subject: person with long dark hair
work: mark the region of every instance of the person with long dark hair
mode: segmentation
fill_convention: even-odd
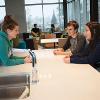
[[[84,34],[86,38],[87,42],[87,44],[85,48],[82,53],[79,53],[81,54],[70,56],[72,57],[65,56],[64,61],[66,63],[72,63],[85,64],[89,64],[93,66],[94,67],[96,67],[96,64],[100,62],[100,23],[94,22],[88,22],[85,27],[85,33]]]
[[[6,16],[5,15],[4,20],[2,24],[2,31],[0,31],[0,66],[8,66],[20,64],[28,63],[32,62],[32,59],[28,56],[25,58],[14,57],[12,52],[13,42],[12,44],[12,39],[16,38],[16,37],[19,33],[19,26],[17,22],[10,16]]]

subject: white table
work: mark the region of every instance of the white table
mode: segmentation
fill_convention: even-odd
[[[98,72],[88,64],[65,64],[63,61],[63,54],[62,56],[58,55],[58,56],[53,54],[53,50],[48,50],[42,49],[44,50],[34,50],[35,54],[36,52],[37,62],[36,66],[38,71],[38,76],[39,82],[36,84],[32,84],[31,87],[31,92],[30,97],[24,100],[100,100],[100,73]],[[22,65],[18,65],[7,68],[1,67],[0,69],[0,73],[1,75],[6,74],[10,74],[22,72],[23,73],[31,73],[33,68],[32,69],[31,64],[20,64]]]
[[[58,42],[58,38],[54,38],[50,39],[41,39],[41,43],[54,43]]]
[[[0,67],[0,75],[14,74],[23,73],[23,74],[27,73],[31,74],[32,72],[32,70],[33,68],[31,63],[26,63],[28,64],[22,64],[13,66],[5,67]]]
[[[61,40],[65,40],[67,38],[53,38],[49,39],[41,39],[41,43],[54,43],[54,49],[55,47],[55,43],[58,43],[60,39]]]
[[[59,41],[59,39],[67,39],[65,38],[51,38],[47,39],[41,39],[41,43],[58,43]]]
[[[52,50],[39,50],[37,51],[33,51],[36,53],[37,59],[37,65],[36,65],[38,69],[38,75],[39,81],[38,83],[31,86],[31,94],[30,98],[27,98],[27,100],[63,100],[100,100],[100,73],[98,72],[93,68],[90,65],[86,64],[65,64],[62,59],[63,59],[63,56],[57,56],[53,55]]]
[[[29,55],[29,51],[26,49],[19,49],[13,48],[13,56],[24,57],[25,57]]]
[[[58,38],[51,38],[49,39],[41,39],[41,43],[54,43],[54,49],[55,47],[55,43],[58,43]]]

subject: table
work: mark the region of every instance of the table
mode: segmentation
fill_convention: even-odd
[[[53,43],[58,42],[58,38],[54,38],[50,39],[41,39],[41,43]]]
[[[62,100],[100,100],[100,73],[94,69],[94,68],[87,64],[65,64],[63,61],[63,59],[64,55],[54,55],[53,52],[54,49],[45,49],[41,50],[34,50],[35,53],[37,58],[37,63],[35,67],[38,71],[38,77],[37,77],[39,81],[38,83],[31,84],[31,90],[30,97],[29,97],[26,99],[25,100]],[[32,69],[31,64],[23,64],[19,65],[13,66],[12,67],[8,68],[1,67],[0,70],[0,74],[8,73],[11,74],[20,72],[27,73],[32,72]],[[24,53],[25,55],[25,52]]]
[[[31,63],[26,63],[28,64],[22,64],[8,67],[0,67],[0,75],[14,74],[22,73],[25,74],[26,73],[31,74],[32,72],[32,70],[33,68]]]
[[[26,95],[27,94],[29,93],[30,95],[30,85],[32,81],[32,75],[33,71],[32,73],[33,67],[32,69],[32,65],[31,63],[29,64],[23,64],[14,66],[4,67],[0,67],[0,95],[1,93],[0,98],[1,99],[5,98],[6,100],[6,97],[10,99],[9,100],[11,99],[9,98],[15,98],[13,97],[17,98],[15,97],[22,99],[20,98],[24,98]],[[5,96],[2,95],[5,94]]]
[[[55,43],[58,43],[58,38],[52,38],[50,39],[41,39],[41,43],[54,43],[54,49],[55,47]]]
[[[38,75],[39,81],[37,84],[33,84],[31,87],[31,94],[30,98],[27,98],[27,100],[63,100],[100,100],[100,73],[95,70],[94,68],[87,64],[65,64],[62,59],[65,56],[53,55],[53,50],[44,50],[44,49],[42,50],[33,51],[36,53],[37,61],[36,68],[37,66],[38,71]]]
[[[63,44],[63,46],[66,41],[66,38],[53,38],[51,39],[41,39],[41,43],[54,43],[54,49],[55,47],[55,43],[57,43],[61,41],[65,42],[63,43],[59,43],[60,45]]]

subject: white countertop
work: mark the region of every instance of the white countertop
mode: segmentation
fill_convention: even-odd
[[[46,50],[42,49],[44,50],[33,51],[35,52],[37,57],[38,75],[39,81],[38,83],[31,86],[31,96],[26,100],[33,100],[31,99],[38,100],[100,100],[100,73],[98,72],[93,68],[90,65],[86,64],[65,64],[62,59],[63,59],[63,56],[59,56],[53,55],[53,54],[52,50]]]
[[[37,68],[38,72],[38,77],[37,77],[39,81],[37,84],[32,84],[31,87],[31,96],[24,100],[100,100],[100,73],[96,71],[93,67],[87,64],[65,64],[63,61],[63,55],[54,55],[53,53],[53,49],[43,49],[41,50],[34,50],[35,53],[37,58],[37,63],[35,67]],[[33,71],[32,70],[32,65],[30,64],[21,64],[23,65],[18,65],[10,67],[11,68],[5,68],[1,67],[0,70],[0,74],[9,73],[16,73],[21,72],[25,73]]]

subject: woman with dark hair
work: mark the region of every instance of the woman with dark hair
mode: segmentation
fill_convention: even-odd
[[[12,18],[11,16],[5,16],[2,26],[2,31],[0,31],[0,65],[1,63],[0,67],[1,65],[4,66],[8,66],[20,64],[29,63],[31,62],[31,58],[29,57],[24,58],[14,57],[12,53],[12,49],[13,45],[12,43],[12,39],[16,38],[16,37],[19,33],[19,26],[17,22],[13,19]]]
[[[77,55],[74,55],[70,57],[67,56],[64,58],[64,62],[67,63],[72,63],[85,64],[89,64],[95,67],[98,62],[100,62],[100,23],[94,22],[88,22],[86,25],[85,29],[85,33],[84,34],[86,38],[87,42],[87,44],[83,52]]]
[[[66,42],[64,46],[62,47],[64,48],[59,48],[55,50],[54,49],[54,54],[59,55],[70,55],[68,56],[76,54],[82,51],[85,45],[86,41],[85,37],[81,34],[78,32],[79,25],[78,24],[76,21],[72,20],[73,21],[69,21],[67,24],[67,27],[68,37]]]

